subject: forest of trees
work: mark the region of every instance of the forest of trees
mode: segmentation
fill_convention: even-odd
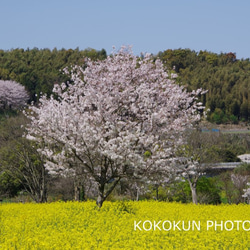
[[[209,110],[207,118],[209,122],[220,124],[237,124],[241,122],[248,123],[250,119],[250,59],[238,60],[233,52],[217,54],[205,51],[196,52],[188,49],[165,50],[153,56],[154,60],[160,59],[171,73],[177,73],[178,77],[175,81],[190,91],[200,88],[208,90],[206,94],[200,96],[203,105]],[[37,202],[43,202],[47,200],[47,192],[55,196],[61,195],[61,199],[71,199],[76,194],[74,178],[55,177],[49,175],[44,166],[44,160],[37,152],[34,144],[23,138],[24,127],[28,122],[21,112],[12,109],[13,105],[0,105],[0,198],[5,197],[12,197],[25,191]],[[107,59],[107,52],[103,49],[99,51],[90,48],[83,50],[77,49],[34,49],[13,49],[8,51],[0,50],[0,87],[7,83],[20,84],[26,89],[23,94],[29,103],[37,103],[42,93],[50,95],[55,84],[71,81],[69,75],[63,73],[62,69],[75,65],[86,65],[85,58],[90,58],[94,61]],[[220,201],[219,193],[222,189],[225,194],[226,202],[233,202],[237,203],[242,201],[242,188],[250,178],[244,179],[243,176],[250,176],[249,166],[244,166],[232,174],[226,173],[218,178],[213,179],[204,177],[198,180],[197,187],[201,195],[199,200],[208,203],[216,203]],[[119,195],[124,195],[129,193],[129,197],[138,198],[138,194],[144,197],[155,197],[166,200],[173,200],[185,202],[189,202],[191,195],[186,183],[176,183],[163,187],[152,185],[148,188],[152,191],[144,193],[137,182],[132,184],[123,180],[114,192]],[[237,155],[249,152],[250,148],[250,140],[249,135],[243,137],[239,135],[224,135],[220,134],[217,145],[210,146],[219,161],[237,161]],[[88,187],[78,191],[78,197],[85,197],[89,192],[91,198],[91,187],[87,180],[83,180]],[[243,184],[238,187],[233,180],[232,175]],[[77,189],[83,184],[78,182]],[[0,104],[2,100],[0,90]],[[214,198],[210,196],[214,193]]]
[[[30,101],[37,101],[41,93],[51,94],[54,84],[69,80],[65,76],[61,70],[67,66],[84,64],[84,58],[88,57],[92,59],[103,59],[107,56],[105,50],[97,51],[93,49],[88,49],[81,51],[78,49],[71,49],[67,50],[65,49],[57,50],[56,48],[52,50],[34,48],[29,50],[19,49],[15,49],[8,51],[0,50],[0,80],[13,80],[23,85],[30,94]]]
[[[210,111],[208,114],[208,120],[217,124],[224,123],[237,123],[240,121],[249,121],[250,117],[250,63],[249,59],[241,60],[237,60],[236,56],[233,52],[217,54],[205,51],[196,52],[188,49],[180,49],[176,50],[167,50],[163,52],[159,52],[157,56],[162,59],[169,69],[174,69],[179,75],[179,83],[184,85],[190,89],[202,88],[208,90],[207,94],[202,97],[202,102]]]
[[[237,123],[240,121],[249,121],[250,117],[250,59],[238,60],[233,52],[217,54],[211,52],[203,51],[198,52],[186,49],[169,50],[158,53],[155,58],[159,57],[166,65],[169,70],[174,70],[178,75],[178,82],[184,85],[191,90],[201,88],[208,90],[207,94],[202,97],[202,102],[210,111],[208,114],[208,120],[217,124],[224,123]],[[13,49],[8,51],[0,50],[0,80],[13,80],[23,85],[30,94],[30,101],[36,101],[39,97],[41,92],[51,94],[54,83],[59,83],[68,80],[61,70],[65,67],[76,64],[80,65],[84,65],[84,57],[89,57],[92,59],[105,59],[107,55],[106,51],[103,49],[99,51],[92,49],[78,50],[80,49],[68,49],[54,50],[33,48],[34,49]]]

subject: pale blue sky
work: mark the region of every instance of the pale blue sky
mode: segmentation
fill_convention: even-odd
[[[195,51],[206,50],[217,53],[223,52],[236,52],[238,59],[245,58],[250,58],[250,0],[173,0],[128,0],[124,1],[114,0],[31,0],[0,0],[0,49],[9,50],[13,48],[49,48],[66,49],[79,47],[81,50],[89,47],[99,50],[103,48],[110,54],[113,45],[118,48],[122,45],[133,45],[133,53],[147,52],[155,54],[166,49],[188,48]]]

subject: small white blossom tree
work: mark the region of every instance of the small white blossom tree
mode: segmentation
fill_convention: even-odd
[[[208,132],[204,133],[200,128],[196,128],[185,132],[185,142],[179,149],[177,153],[178,157],[172,161],[173,165],[173,169],[175,169],[177,174],[185,179],[189,184],[192,196],[192,201],[194,204],[198,204],[197,189],[196,191],[198,181],[201,176],[203,176],[212,164],[220,161],[220,156],[218,155],[218,151],[215,145],[219,145],[220,137],[218,133]]]
[[[242,197],[245,198],[245,199],[249,205],[250,203],[250,183],[248,182],[247,184],[248,188],[244,189],[243,190],[244,193],[243,193]]]
[[[30,106],[36,116],[30,116],[32,123],[28,129],[29,137],[44,141],[47,146],[47,150],[43,150],[44,154],[55,160],[47,165],[54,169],[59,168],[63,169],[72,166],[80,166],[86,174],[98,184],[98,193],[97,204],[101,207],[104,201],[123,177],[129,175],[139,176],[146,173],[152,173],[160,171],[167,171],[169,160],[172,156],[177,145],[181,144],[181,134],[184,129],[200,119],[198,110],[201,104],[196,102],[197,96],[202,90],[189,93],[181,87],[174,83],[173,79],[169,76],[160,60],[155,61],[147,54],[143,59],[134,56],[129,49],[124,48],[108,57],[104,60],[95,62],[88,59],[85,68],[75,66],[71,72],[72,84],[68,83],[55,86],[53,91],[56,96],[48,98],[44,96],[40,99],[40,107]],[[59,153],[56,149],[59,144],[62,149]],[[69,164],[71,160],[78,163]]]
[[[26,105],[27,101],[29,98],[29,96],[26,90],[25,91],[25,87],[18,83],[14,81],[9,80],[9,81],[0,80],[0,108],[5,109],[16,109],[21,108]]]

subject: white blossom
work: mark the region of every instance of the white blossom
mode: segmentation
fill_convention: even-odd
[[[14,81],[8,80],[9,81],[0,80],[0,108],[4,108],[4,109],[8,108],[14,109],[21,108],[26,105],[29,96],[26,90],[25,91],[25,87],[18,83]]]
[[[166,171],[169,166],[169,159],[173,154],[176,146],[182,142],[181,135],[184,130],[201,118],[196,111],[201,105],[195,101],[202,90],[190,93],[179,86],[168,75],[160,59],[155,61],[147,54],[142,60],[133,55],[130,48],[125,47],[103,61],[96,61],[86,60],[87,67],[83,68],[76,66],[70,72],[73,84],[69,84],[65,92],[65,82],[60,86],[55,86],[53,91],[57,98],[42,96],[39,107],[33,106],[29,107],[36,115],[28,129],[29,134],[45,142],[48,148],[54,149],[54,155],[61,163],[53,166],[56,168],[68,168],[69,164],[63,164],[63,162],[77,161],[85,171],[99,184],[108,183],[112,178],[118,180],[124,176],[129,166],[133,166],[134,172],[151,172]],[[58,144],[62,148],[64,153],[58,153],[57,148]]]

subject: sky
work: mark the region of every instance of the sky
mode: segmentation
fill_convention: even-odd
[[[124,45],[132,45],[134,54],[147,53],[155,54],[168,49],[190,49],[196,51],[205,50],[216,53],[226,53],[231,52],[236,53],[237,59],[243,59],[250,58],[250,0],[244,0],[170,0],[129,0],[123,1],[115,0],[30,0],[0,0],[0,49],[9,50],[17,48],[30,49],[35,47],[41,49],[47,48],[52,49],[73,49],[77,48],[82,49],[93,48],[97,50],[105,49],[109,55],[114,45],[118,49]]]

